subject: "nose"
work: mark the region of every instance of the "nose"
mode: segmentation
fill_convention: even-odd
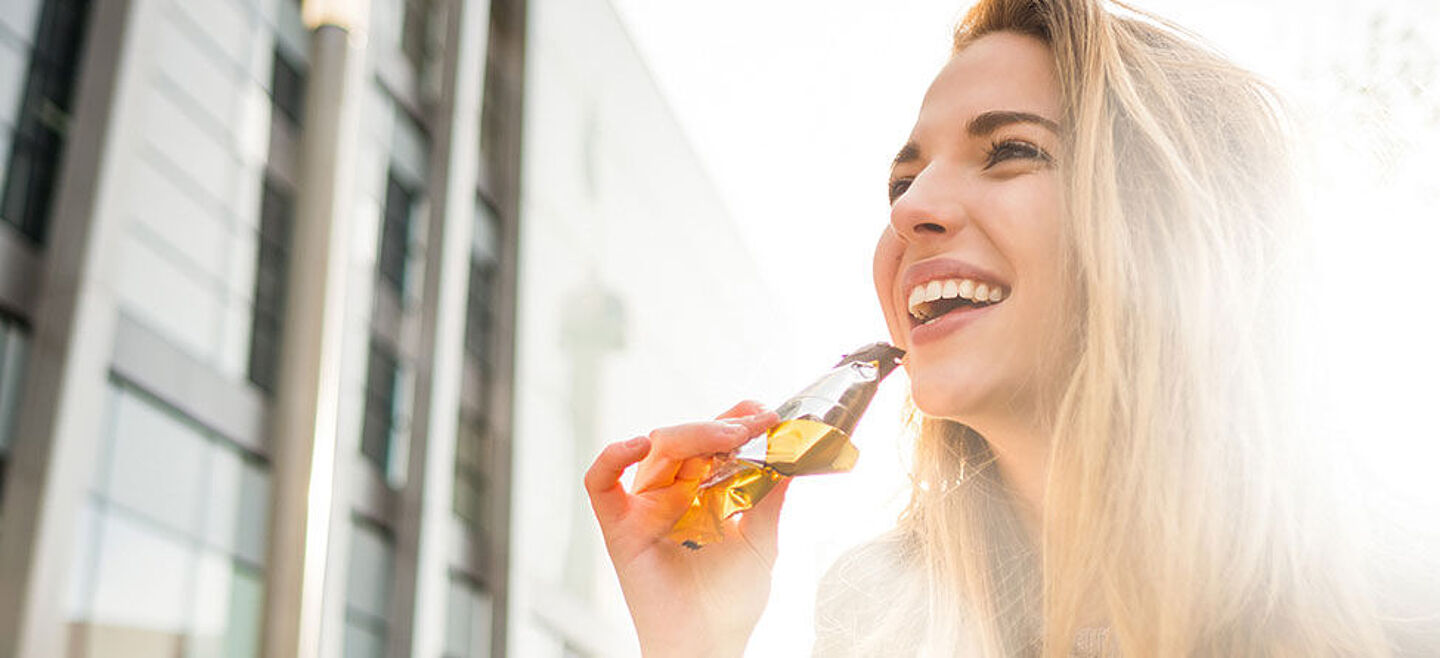
[[[967,222],[964,205],[960,195],[959,185],[947,185],[938,171],[927,169],[916,176],[909,186],[892,204],[890,222],[894,233],[906,242],[932,241],[952,237],[960,231]]]

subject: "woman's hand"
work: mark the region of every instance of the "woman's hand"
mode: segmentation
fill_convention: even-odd
[[[724,538],[697,551],[685,548],[666,536],[689,506],[710,467],[712,455],[732,450],[779,422],[778,416],[755,401],[741,402],[714,421],[689,423],[654,430],[647,436],[608,445],[596,459],[585,476],[585,485],[628,605],[645,656],[740,656],[768,598],[771,571],[776,555],[776,528],[788,478],[752,509],[725,523]],[[619,480],[626,468],[639,462],[632,492],[626,492]]]

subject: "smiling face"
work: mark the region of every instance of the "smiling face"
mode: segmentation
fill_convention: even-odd
[[[929,88],[910,139],[897,157],[890,179],[891,219],[875,251],[874,280],[893,341],[908,351],[906,364],[916,405],[927,415],[961,421],[984,433],[987,425],[1029,422],[1046,411],[1042,404],[1062,376],[1068,283],[1063,273],[1061,180],[1057,165],[1060,147],[1061,93],[1051,54],[1043,41],[1015,33],[1001,32],[979,37],[954,56]]]

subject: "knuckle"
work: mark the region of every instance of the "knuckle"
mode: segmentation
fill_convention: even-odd
[[[582,480],[582,483],[586,491],[593,494],[599,486],[599,475],[596,471],[595,467],[593,467],[587,472]]]
[[[604,477],[607,471],[611,470],[609,464],[614,458],[614,454],[617,450],[618,444],[611,444],[605,447],[586,470],[583,480],[587,488],[597,485]]]

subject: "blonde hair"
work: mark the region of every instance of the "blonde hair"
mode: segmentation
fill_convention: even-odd
[[[972,644],[988,656],[1067,656],[1088,627],[1105,627],[1101,650],[1131,656],[1369,656],[1389,653],[1355,555],[1344,539],[1349,517],[1323,442],[1308,434],[1299,402],[1292,339],[1297,261],[1289,244],[1296,229],[1283,113],[1266,85],[1159,18],[1096,0],[983,0],[966,15],[955,34],[956,53],[985,34],[1009,30],[1039,38],[1050,46],[1063,90],[1066,268],[1075,283],[1069,377],[1055,402],[1042,539],[1037,547],[1021,528],[984,437],[955,422],[926,417],[918,431],[914,496],[896,534],[903,555],[928,577],[927,614],[933,624],[952,624],[940,645]]]

